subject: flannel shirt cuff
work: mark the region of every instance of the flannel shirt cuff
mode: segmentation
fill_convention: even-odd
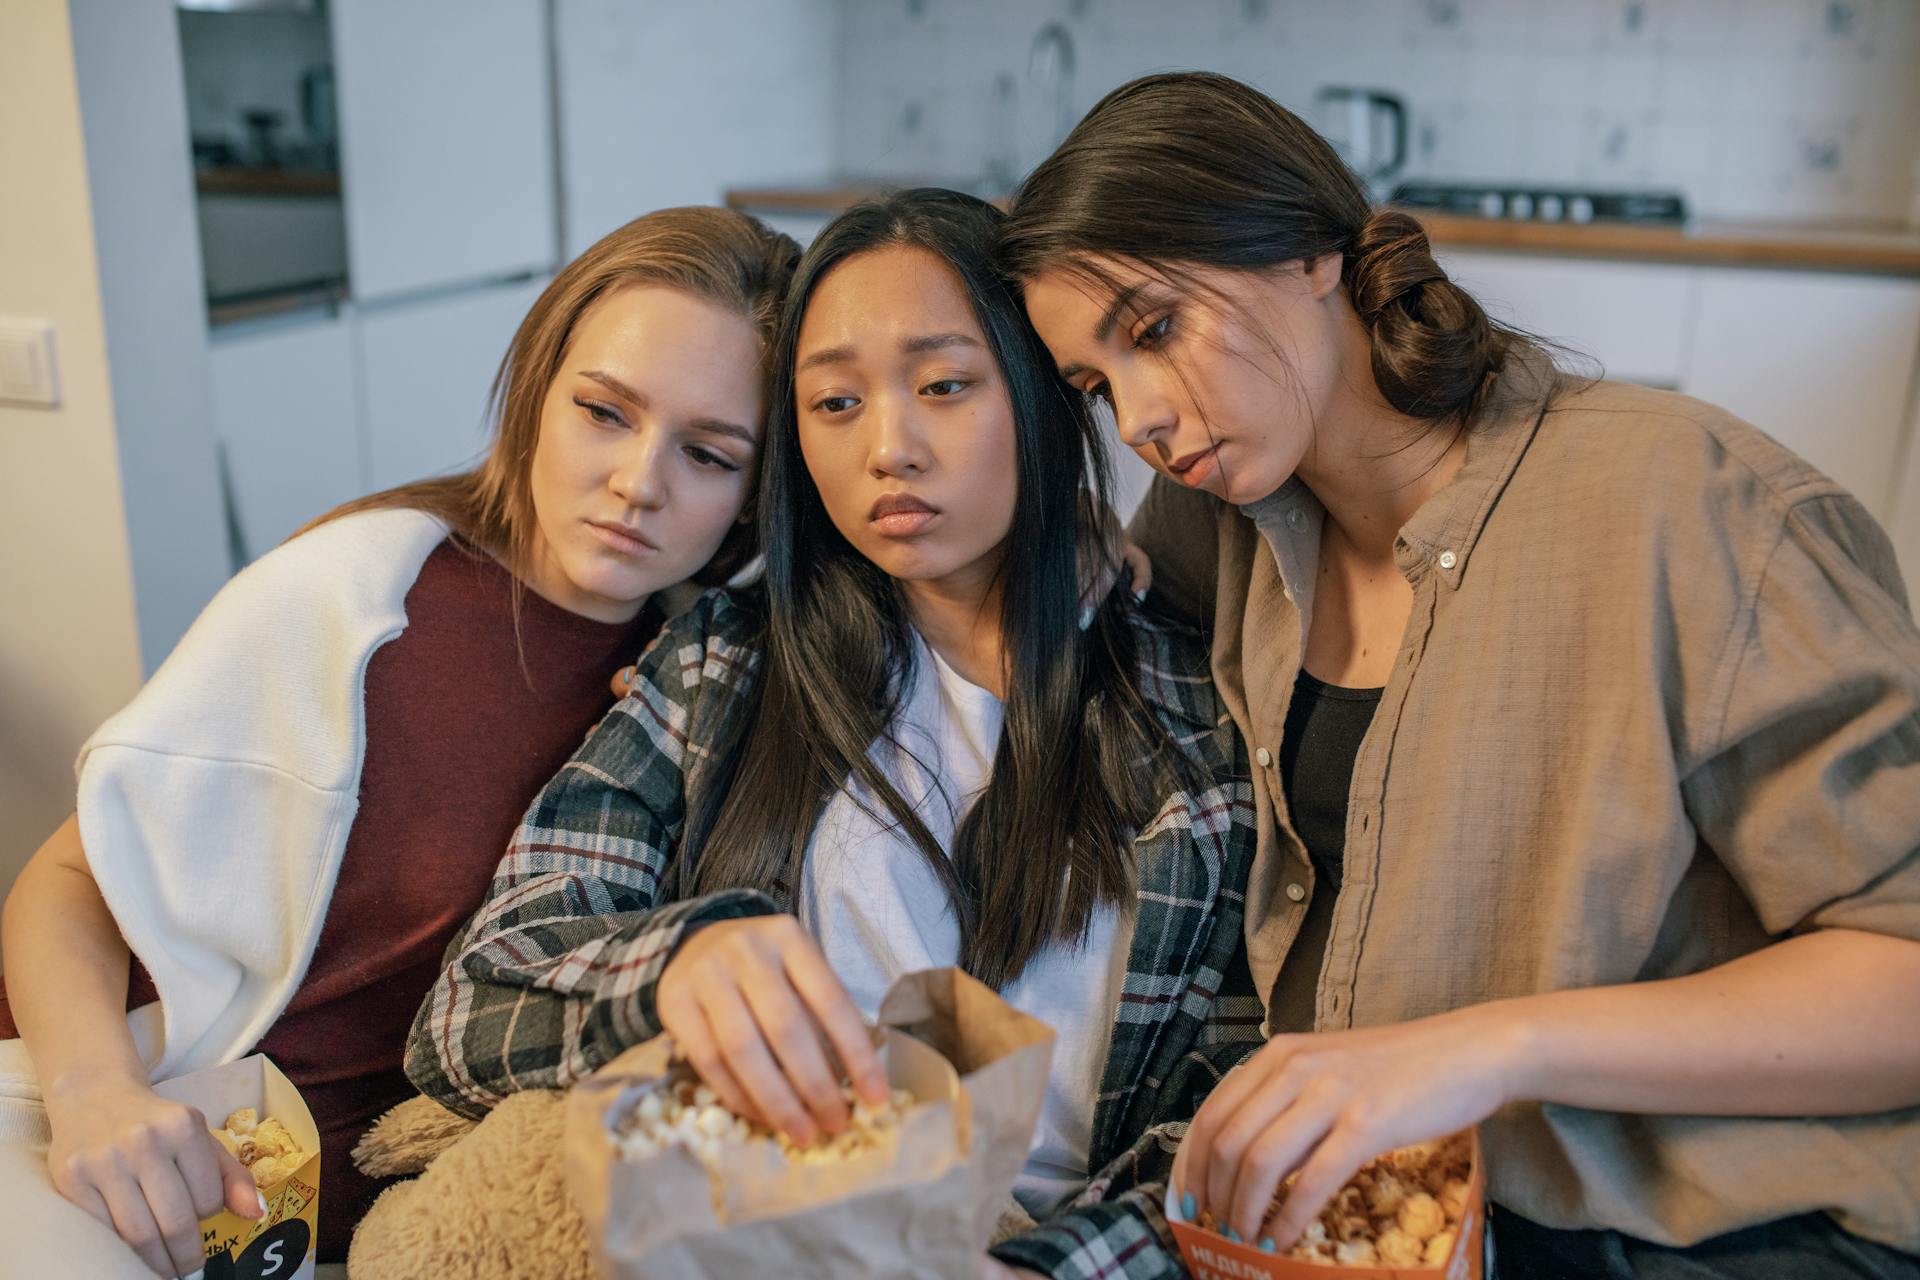
[[[646,922],[618,939],[598,961],[616,974],[606,998],[596,999],[591,1018],[588,1057],[596,1068],[625,1049],[658,1035],[661,1029],[656,1006],[658,982],[674,956],[692,935],[707,926],[729,920],[778,914],[778,907],[768,895],[754,890],[734,889],[673,903],[649,913]]]
[[[1187,1275],[1153,1195],[1158,1191],[1141,1188],[1116,1200],[1068,1209],[1040,1226],[991,1248],[990,1254],[1007,1265],[1025,1267],[1059,1280],[1176,1280]]]

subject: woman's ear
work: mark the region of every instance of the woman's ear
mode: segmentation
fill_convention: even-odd
[[[1303,263],[1306,279],[1313,297],[1316,301],[1324,299],[1340,286],[1343,276],[1345,255],[1341,253],[1327,253]]]

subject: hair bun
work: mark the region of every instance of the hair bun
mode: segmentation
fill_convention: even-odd
[[[1509,342],[1470,295],[1452,282],[1434,258],[1426,229],[1412,214],[1380,207],[1370,213],[1349,248],[1343,274],[1355,310],[1372,335],[1374,379],[1388,401],[1397,411],[1421,418],[1470,417],[1492,372],[1499,366]]]

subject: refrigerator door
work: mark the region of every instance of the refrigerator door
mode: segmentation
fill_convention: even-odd
[[[356,300],[374,300],[551,269],[557,245],[551,94],[545,10],[541,0],[407,0],[330,0],[351,290]]]

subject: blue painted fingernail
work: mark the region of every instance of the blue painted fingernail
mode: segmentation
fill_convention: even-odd
[[[1276,1253],[1276,1243],[1272,1237],[1264,1237],[1259,1243],[1259,1247],[1263,1252]]]
[[[1133,592],[1135,600],[1143,604],[1149,593],[1149,588],[1141,588]]]
[[[1180,1203],[1183,1216],[1191,1221],[1197,1214],[1197,1203],[1194,1195],[1190,1192],[1182,1195]]]
[[[1095,612],[1094,605],[1085,605],[1080,611],[1078,619],[1078,629],[1084,631],[1089,628],[1093,620]]]
[[[1238,1232],[1229,1226],[1225,1231],[1225,1236],[1229,1241],[1237,1243],[1242,1243],[1242,1239]]]

